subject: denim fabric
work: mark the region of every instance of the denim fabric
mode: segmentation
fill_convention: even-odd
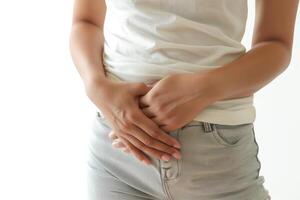
[[[260,175],[260,170],[261,164],[258,158],[258,146],[255,136],[253,123],[242,124],[238,125],[224,125],[198,121],[192,121],[183,127],[174,131],[170,132],[171,136],[176,138],[181,144],[181,153],[182,157],[178,160],[173,158],[169,161],[163,161],[150,156],[153,163],[147,166],[138,161],[132,154],[128,154],[119,149],[113,148],[111,144],[111,139],[107,136],[111,129],[105,118],[104,118],[97,111],[90,136],[89,137],[89,146],[87,165],[87,191],[89,200],[144,200],[148,199],[157,200],[271,200],[268,190],[264,186],[264,177]]]

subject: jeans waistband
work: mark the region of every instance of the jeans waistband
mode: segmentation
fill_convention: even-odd
[[[182,129],[186,128],[184,127],[193,126],[202,126],[204,131],[206,132],[210,132],[214,130],[214,124],[212,123],[201,121],[196,121],[194,120],[190,122],[181,128]]]
[[[214,124],[208,122],[200,121],[196,121],[194,120],[190,122],[181,128],[182,129],[186,127],[195,125],[198,126],[202,126],[204,131],[206,132],[210,132],[213,131],[214,127]],[[99,111],[98,112],[97,110],[96,115],[101,118],[102,117],[103,117]]]

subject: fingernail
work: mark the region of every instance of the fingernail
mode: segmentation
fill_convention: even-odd
[[[168,155],[163,155],[161,158],[165,161],[169,161],[170,160],[170,156]]]
[[[174,157],[178,159],[182,158],[181,157],[181,155],[177,152],[175,152],[171,155]]]
[[[173,146],[177,148],[181,148],[181,145],[177,143],[176,142]]]
[[[144,160],[141,161],[146,165],[149,165],[148,161]]]
[[[116,148],[120,148],[120,146],[119,142],[114,142],[113,141],[112,146]]]

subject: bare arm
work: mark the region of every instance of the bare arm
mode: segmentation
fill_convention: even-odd
[[[255,26],[253,34],[252,46],[251,50],[236,60],[212,71],[213,72],[214,88],[212,93],[214,96],[214,100],[222,100],[250,96],[270,82],[287,68],[290,62],[292,52],[292,48],[294,28],[298,4],[298,0],[291,0],[287,1],[279,0],[256,0],[256,9]]]
[[[103,27],[105,16],[106,11],[106,7],[105,0],[75,0],[73,15],[72,27],[70,35],[70,51],[75,65],[83,81],[87,90],[90,86],[89,85],[93,84],[98,81],[101,81],[105,79],[105,72],[103,68],[102,54],[103,48],[104,37],[103,36]]]
[[[167,127],[176,128],[180,127],[193,119],[206,107],[216,101],[222,100],[233,99],[250,96],[267,84],[287,68],[291,59],[294,27],[298,3],[298,0],[291,0],[287,1],[279,0],[256,0],[256,10],[255,25],[253,37],[252,48],[241,57],[220,67],[191,74],[177,74],[166,77],[156,83],[152,90],[139,100],[144,107],[143,112],[150,116],[156,116],[152,118],[156,123],[165,125]]]
[[[110,80],[105,77],[105,71],[102,58],[104,38],[103,32],[103,28],[106,11],[105,0],[75,0],[72,29],[70,36],[70,49],[73,61],[84,83],[85,89],[88,97],[102,112],[112,129],[127,146],[139,160],[149,163],[150,161],[146,153],[160,159],[169,159],[173,156],[178,158],[181,154],[177,148],[181,146],[178,141],[163,130],[142,112],[138,103],[138,97],[147,93],[151,89],[144,83],[125,83],[127,82],[118,83]]]

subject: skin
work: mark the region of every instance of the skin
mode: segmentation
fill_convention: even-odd
[[[75,65],[83,81],[87,95],[90,99],[103,113],[112,127],[112,131],[108,135],[112,140],[112,145],[117,148],[121,148],[126,152],[131,153],[139,160],[150,165],[149,155],[162,160],[165,154],[167,160],[172,157],[180,159],[180,149],[175,144],[181,144],[167,133],[180,128],[191,120],[206,107],[216,101],[246,97],[254,94],[268,84],[283,72],[289,65],[291,59],[295,21],[298,5],[298,0],[256,0],[255,23],[251,49],[237,59],[218,68],[191,74],[182,74],[170,75],[158,80],[151,85],[147,85],[143,83],[116,83],[106,78],[102,60],[103,42],[103,22],[106,10],[105,1],[93,0],[75,0],[72,29],[70,35],[70,50]]]

